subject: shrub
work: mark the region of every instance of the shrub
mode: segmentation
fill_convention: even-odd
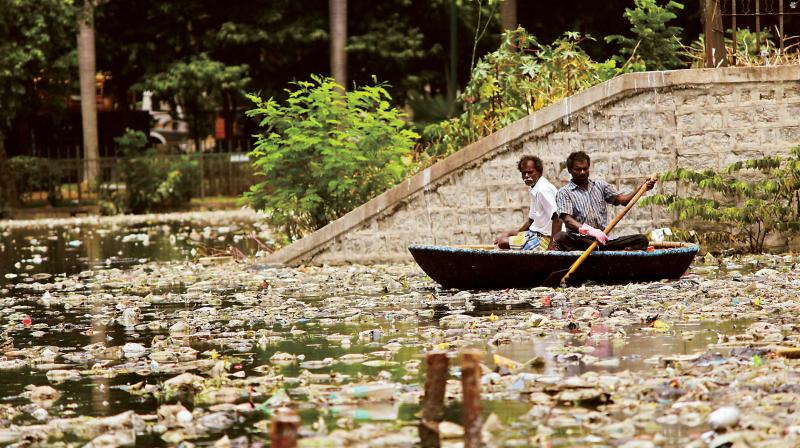
[[[120,153],[123,157],[120,163],[122,180],[125,184],[125,193],[115,193],[111,199],[117,210],[140,213],[177,206],[187,202],[191,199],[194,184],[199,183],[199,172],[198,161],[189,155],[179,156],[160,156],[152,149],[144,150],[147,144],[147,136],[139,131],[127,130],[124,135],[115,139]],[[115,208],[106,204],[109,211]]]
[[[470,80],[459,100],[463,102],[464,111],[460,116],[426,127],[424,133],[427,143],[425,154],[433,160],[444,157],[546,106],[626,71],[632,71],[635,67],[629,64],[618,67],[614,60],[599,63],[594,61],[578,46],[583,39],[578,33],[569,32],[549,45],[541,44],[523,29],[504,32],[502,44],[498,50],[483,57],[472,71]]]
[[[61,174],[58,169],[56,163],[45,158],[29,156],[15,156],[6,161],[9,171],[13,174],[13,178],[18,202],[25,202],[24,196],[36,192],[45,192],[49,203],[54,206],[58,205],[62,198],[61,193]]]
[[[260,126],[264,128],[250,154],[254,166],[264,179],[244,195],[244,201],[256,209],[268,211],[270,223],[290,240],[300,237],[306,232],[318,229],[403,179],[410,166],[410,156],[417,134],[407,128],[401,112],[390,106],[391,99],[383,85],[365,86],[345,92],[332,79],[312,76],[312,80],[292,83],[296,88],[283,105],[271,98],[265,101],[256,95],[248,95],[257,107],[247,112],[250,117],[261,117]]]
[[[620,52],[623,56],[637,59],[644,63],[647,70],[665,70],[679,68],[687,65],[680,59],[680,52],[682,45],[679,37],[683,32],[683,28],[676,26],[668,26],[667,22],[677,17],[676,12],[684,8],[683,4],[671,0],[661,7],[656,0],[635,0],[635,9],[626,8],[624,16],[632,25],[630,30],[634,36],[628,37],[617,35],[608,36],[604,39],[608,42],[618,42],[622,47]]]
[[[791,149],[789,158],[768,157],[733,163],[720,173],[711,170],[693,171],[680,168],[663,174],[661,180],[666,181],[675,180],[688,187],[692,186],[705,193],[702,197],[683,197],[676,195],[659,194],[643,199],[643,205],[654,204],[666,206],[670,210],[677,212],[680,220],[697,219],[705,222],[722,224],[730,238],[723,238],[717,233],[713,239],[719,241],[726,240],[732,244],[744,246],[751,252],[763,252],[765,239],[772,232],[785,233],[794,232],[800,229],[800,145]],[[744,177],[739,173],[744,170],[749,172]]]

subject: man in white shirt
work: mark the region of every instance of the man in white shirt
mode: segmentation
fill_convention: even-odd
[[[556,249],[551,236],[561,231],[562,224],[557,212],[556,200],[557,188],[542,176],[543,166],[541,159],[535,156],[523,156],[518,163],[518,169],[521,174],[523,182],[530,187],[530,209],[526,220],[519,229],[505,232],[494,240],[497,247],[503,249],[516,249],[542,251]]]

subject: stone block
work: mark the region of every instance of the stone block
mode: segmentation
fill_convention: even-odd
[[[677,165],[684,168],[693,170],[708,169],[720,169],[718,154],[707,152],[709,153],[687,154],[680,153],[678,156]]]
[[[637,128],[637,113],[631,113],[629,114],[621,115],[619,118],[619,131],[629,131],[633,130]]]
[[[756,106],[754,111],[751,112],[756,115],[755,116],[754,120],[756,120],[760,123],[774,123],[778,121],[780,115],[779,110],[779,106],[772,104],[761,104]]]
[[[757,147],[760,143],[760,137],[757,128],[751,128],[744,130],[737,130],[731,133],[731,146],[734,148],[748,148]]]
[[[671,109],[675,107],[676,103],[675,98],[671,90],[663,89],[659,89],[654,96],[654,100],[655,105],[659,108],[664,108]]]
[[[706,152],[706,144],[705,135],[701,133],[694,133],[692,134],[685,134],[680,136],[679,145],[679,154],[694,154]]]
[[[697,89],[687,89],[685,90],[673,90],[672,93],[675,99],[675,103],[677,107],[683,106],[700,107],[705,104],[706,91]]]
[[[702,129],[704,125],[703,115],[698,112],[680,112],[676,114],[676,129],[683,131],[692,131]]]
[[[485,165],[481,168],[483,181],[487,184],[496,184],[504,182],[504,178],[507,174],[508,168],[505,166],[489,166]],[[512,167],[512,168],[516,166],[514,162],[509,161],[506,163]]]
[[[782,91],[782,98],[787,99],[796,99],[800,98],[800,86],[795,82],[788,84],[783,86]]]
[[[731,133],[722,131],[710,131],[705,134],[705,140],[707,145],[711,148],[718,148],[723,150],[732,148],[732,137]]]
[[[464,189],[465,195],[465,201],[467,206],[471,208],[486,208],[489,204],[488,195],[488,191],[480,187],[478,187],[473,189],[467,188]]]
[[[706,97],[706,104],[711,106],[723,104],[734,103],[736,99],[736,94],[734,88],[729,86],[722,86],[720,87],[715,87]]]
[[[723,114],[724,125],[729,128],[744,128],[752,126],[753,120],[757,117],[754,117],[752,108],[742,107],[734,107],[726,110]]]
[[[781,115],[782,115],[781,119],[787,124],[793,124],[798,123],[798,120],[800,120],[800,102],[791,102],[783,105]]]
[[[488,192],[489,207],[498,208],[504,207],[508,204],[508,200],[504,189],[493,189]]]
[[[777,134],[778,134],[777,140],[778,142],[790,145],[795,145],[800,144],[800,126],[788,126],[779,129]]]

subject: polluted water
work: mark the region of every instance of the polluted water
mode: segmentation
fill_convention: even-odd
[[[653,283],[489,291],[442,290],[414,264],[276,267],[265,264],[259,255],[272,240],[255,218],[232,219],[220,213],[205,221],[102,224],[78,224],[80,236],[106,229],[109,240],[94,254],[86,254],[87,241],[69,236],[76,231],[59,227],[38,229],[33,241],[20,236],[24,229],[12,228],[16,261],[4,271],[1,288],[0,443],[19,446],[269,446],[271,420],[287,407],[300,415],[299,446],[418,446],[427,352],[445,352],[450,359],[440,434],[443,446],[463,446],[460,351],[480,349],[481,435],[485,446],[618,447],[790,447],[800,445],[800,327],[800,269],[793,254],[698,259],[682,279]],[[143,244],[141,234],[149,235],[150,246],[128,264],[106,263],[103,258],[122,255],[103,251],[106,244]],[[77,269],[55,263],[59,253],[71,255]],[[221,255],[237,237],[242,256]],[[49,259],[34,265],[33,252]],[[246,243],[253,232],[260,243]],[[215,237],[192,239],[192,233]],[[49,273],[41,266],[60,266]],[[83,241],[70,251],[70,241]]]

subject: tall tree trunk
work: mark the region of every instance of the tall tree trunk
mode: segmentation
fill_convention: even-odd
[[[502,0],[500,4],[500,10],[502,26],[503,30],[514,30],[518,27],[517,10],[517,0]]]
[[[727,60],[726,49],[724,43],[724,33],[721,13],[719,0],[704,0],[704,30],[705,52],[705,68],[714,68],[722,66],[727,66]]]
[[[233,96],[234,94],[230,92],[222,92],[223,117],[225,137],[225,147],[228,152],[232,152],[234,140],[233,131],[233,118],[235,113],[232,109]]]
[[[77,38],[79,70],[84,156],[84,173],[83,182],[90,188],[95,186],[98,180],[99,168],[99,155],[96,96],[96,74],[94,20],[94,0],[84,0],[78,15],[78,26],[79,30]]]
[[[5,141],[6,135],[3,129],[0,128],[0,173],[7,173],[4,175],[0,176],[0,216],[3,216],[7,210],[5,210],[6,208],[17,204],[16,186],[14,180],[14,176],[6,175],[11,172],[8,167],[8,160],[5,148]]]
[[[450,0],[449,29],[449,65],[447,66],[449,69],[447,79],[448,79],[447,86],[448,117],[452,117],[455,112],[455,103],[456,91],[458,87],[457,67],[458,55],[457,44],[458,46],[457,35],[457,22],[458,6],[455,0]]]
[[[330,25],[331,45],[331,74],[337,83],[346,89],[347,75],[347,56],[345,48],[347,37],[347,0],[329,0]]]

